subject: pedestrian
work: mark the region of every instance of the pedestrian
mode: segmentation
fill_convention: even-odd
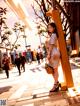
[[[17,53],[16,55],[15,61],[15,65],[16,65],[19,72],[19,75],[21,75],[21,71],[20,68],[21,62],[19,57]]]
[[[3,64],[3,68],[5,71],[7,78],[9,78],[9,68],[10,70],[9,63],[10,63],[9,58],[6,53],[5,55],[4,53],[2,63]]]
[[[36,61],[38,59],[36,57],[37,53],[35,49],[34,48],[33,55],[33,60]]]
[[[28,50],[28,60],[31,65],[32,62],[32,55],[30,47]]]
[[[44,61],[43,60],[43,52],[41,47],[39,45],[37,51],[38,52],[40,60]]]
[[[58,69],[60,57],[60,53],[58,48],[57,45],[58,36],[56,27],[55,23],[50,23],[48,26],[48,33],[47,46],[46,44],[47,48],[47,54],[48,66],[50,66],[51,67],[53,71],[52,74],[54,79],[54,83],[53,87],[50,91],[50,92],[54,92],[59,90],[60,85],[58,79],[59,75],[58,74]]]
[[[42,57],[46,58],[47,54],[46,45],[44,43],[43,48],[44,56]]]
[[[25,67],[26,59],[24,55],[22,54],[20,58],[22,69],[23,67],[24,73],[25,71]]]
[[[43,54],[44,53],[40,52],[40,58],[43,63]]]
[[[40,54],[37,52],[36,56],[38,63],[39,65],[40,63]]]

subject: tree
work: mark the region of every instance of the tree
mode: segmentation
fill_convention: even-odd
[[[17,22],[13,24],[15,25],[14,26],[13,30],[16,36],[16,38],[13,43],[12,45],[11,52],[15,47],[17,49],[20,45],[21,44],[17,44],[19,38],[22,37],[25,39],[26,39],[25,30],[25,26]],[[23,34],[22,35],[22,33],[23,33]]]
[[[34,0],[34,5],[33,3],[32,7],[36,16],[36,21],[37,19],[36,23],[37,22],[36,24],[41,27],[39,27],[40,29],[40,31],[41,29],[43,33],[44,30],[43,29],[45,26],[45,30],[46,32],[47,24],[52,21],[51,20],[50,18],[46,16],[46,12],[48,12],[52,7],[53,6],[52,3],[53,0]],[[63,27],[63,32],[64,30],[66,37],[69,33],[70,35],[71,24],[72,26],[72,21],[70,17],[70,13],[69,15],[67,11],[66,13],[65,5],[61,3],[61,0],[57,0],[59,1],[55,0],[55,4],[54,4],[57,9],[59,10],[61,18],[62,25]],[[38,7],[38,9],[35,8]]]
[[[20,32],[24,32],[23,33],[22,37],[24,38],[25,46],[26,48],[27,44],[27,40],[26,42],[27,35],[25,34],[25,30],[26,26],[24,25],[23,25],[20,30],[22,31]]]
[[[5,8],[0,7],[0,29],[4,23],[5,24],[6,15],[7,11],[7,9]]]
[[[65,7],[68,14],[69,12],[70,16],[70,17],[73,23],[71,29],[71,42],[72,48],[77,50],[77,43],[79,42],[76,42],[76,34],[74,34],[78,31],[80,31],[80,18],[79,20],[80,16],[80,2],[76,1],[77,2],[69,3],[71,2],[67,2],[63,3],[65,4]],[[80,36],[79,33],[78,35]]]
[[[10,39],[8,38],[12,35],[12,31],[7,27],[4,27],[3,32],[3,36],[1,36],[2,41],[1,44],[4,45],[5,49],[7,47],[9,47],[10,50],[11,48]]]
[[[6,14],[7,10],[8,9],[0,7],[0,40],[1,40],[0,44],[2,44],[3,38],[5,40],[6,39],[2,33],[2,31],[4,27],[5,25],[6,27],[6,21],[5,23],[6,18]]]
[[[5,8],[0,7],[0,38],[1,42],[0,40],[0,46],[5,48],[5,50],[7,46],[8,47],[9,46],[8,50],[9,48],[10,50],[10,44],[9,37],[12,33],[12,32],[6,24],[6,21],[7,17],[6,19],[7,9]]]

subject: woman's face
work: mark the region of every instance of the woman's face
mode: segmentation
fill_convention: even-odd
[[[4,55],[4,58],[7,58],[7,55]]]
[[[49,33],[53,33],[54,32],[54,28],[50,25],[48,25],[48,31]]]

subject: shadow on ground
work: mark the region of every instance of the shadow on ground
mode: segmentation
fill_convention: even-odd
[[[2,92],[7,92],[13,87],[9,86],[6,86],[8,87],[1,87],[0,90],[0,94],[4,93]]]

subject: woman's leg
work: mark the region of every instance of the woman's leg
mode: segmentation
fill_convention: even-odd
[[[9,78],[9,71],[7,70],[5,70],[7,78]]]
[[[57,59],[53,57],[52,56],[50,60],[49,61],[49,65],[50,63],[53,68],[53,72],[52,75],[54,79],[54,85],[52,89],[49,91],[52,92],[59,90],[59,86],[58,77],[59,77],[58,70],[58,57]]]
[[[25,64],[26,63],[22,64],[22,66],[25,73]]]
[[[54,84],[58,82],[58,78],[59,76],[58,71],[58,67],[56,68],[54,68],[54,73],[53,74],[54,80]]]
[[[54,63],[53,57],[51,57],[50,61],[49,59],[49,64],[53,67],[53,71],[52,75],[56,84],[57,80],[58,82],[58,75],[59,77],[58,73],[58,69],[57,65],[55,69],[53,65]]]
[[[18,71],[19,71],[19,75],[21,75],[20,66],[21,65],[17,65]]]
[[[59,90],[60,85],[58,81],[58,76],[59,78],[58,71],[58,67],[56,68],[54,68],[54,73],[52,73],[52,75],[54,79],[54,85],[52,89],[51,88],[50,92],[55,92]]]

